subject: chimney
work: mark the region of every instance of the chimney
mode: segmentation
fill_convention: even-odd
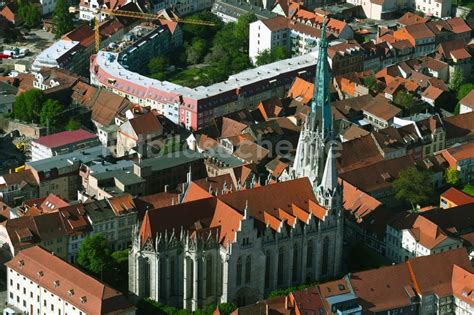
[[[164,192],[167,192],[168,190],[169,185],[165,185],[164,188]]]

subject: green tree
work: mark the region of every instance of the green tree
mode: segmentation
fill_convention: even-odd
[[[197,38],[192,41],[192,44],[187,46],[186,50],[187,58],[187,63],[190,64],[195,64],[199,63],[207,52],[208,48],[208,44],[206,40],[199,38]]]
[[[447,184],[452,186],[456,186],[459,184],[460,176],[460,172],[455,168],[450,167],[450,168],[447,169],[444,175],[444,178]]]
[[[4,38],[5,43],[11,43],[17,41],[21,36],[20,37],[20,32],[16,29],[15,28],[14,24],[5,19],[0,19],[0,34],[2,34]],[[2,74],[1,72],[0,75]]]
[[[167,69],[169,62],[168,58],[164,55],[160,55],[151,59],[148,63],[148,68],[149,72],[153,74],[156,73],[165,73]]]
[[[215,35],[222,27],[222,22],[217,16],[213,14],[209,11],[203,11],[193,14],[188,17],[190,19],[195,19],[212,22],[216,26],[211,26],[191,24],[183,24],[181,25],[184,35],[184,40],[190,44],[193,40],[197,38],[206,39],[212,39]]]
[[[464,72],[462,68],[460,67],[455,67],[455,69],[450,79],[449,86],[450,89],[454,91],[459,91],[460,87],[463,85],[464,81]]]
[[[414,105],[413,94],[412,94],[408,92],[400,91],[394,95],[394,99],[393,100],[394,104],[403,109],[408,113],[410,113],[413,109]]]
[[[457,98],[459,101],[463,99],[464,97],[470,93],[470,91],[474,89],[474,83],[468,83],[461,85],[458,91],[457,92]]]
[[[63,106],[57,101],[52,99],[48,99],[43,105],[41,109],[40,116],[40,124],[43,126],[48,126],[54,129],[58,128],[62,121],[62,116]]]
[[[77,261],[78,265],[86,270],[96,276],[102,276],[107,270],[110,266],[111,251],[109,243],[103,234],[101,233],[87,236],[82,243],[80,247],[78,256]]]
[[[248,51],[249,43],[249,24],[258,20],[254,13],[248,13],[239,17],[234,29],[235,40],[239,43],[240,43],[242,49],[246,52]]]
[[[73,17],[69,12],[69,2],[66,0],[57,0],[56,3],[53,15],[53,21],[55,28],[55,37],[58,38],[72,30],[74,28]]]
[[[31,89],[23,93],[22,93],[16,97],[13,109],[13,113],[15,118],[26,122],[39,122],[39,118],[44,98],[42,91],[37,89]]]
[[[279,46],[271,50],[265,50],[260,53],[256,58],[256,65],[259,66],[271,63],[280,60],[284,59],[289,57],[289,54],[286,49],[282,46]]]
[[[219,305],[219,310],[222,315],[229,315],[238,308],[236,306],[234,303],[230,302],[228,303],[223,303]]]
[[[114,288],[118,290],[123,292],[127,292],[128,288],[128,257],[129,253],[127,248],[126,250],[117,251],[113,252],[110,257],[110,266],[104,274],[105,280],[108,283]]]
[[[71,118],[66,125],[65,130],[69,130],[70,131],[79,129],[81,126],[81,124],[76,120]]]
[[[417,205],[422,203],[428,200],[432,196],[434,189],[433,187],[431,174],[427,171],[419,171],[416,167],[412,166],[400,172],[399,176],[393,183],[393,187],[396,192],[396,198],[404,201],[410,204],[414,210]]]
[[[379,88],[378,82],[375,76],[376,75],[371,74],[363,79],[363,85],[368,88],[371,92],[376,93],[378,92]]]
[[[30,0],[19,0],[17,4],[18,4],[18,13],[21,18],[28,27],[35,27],[39,24],[41,20],[41,16],[40,7],[36,5]]]

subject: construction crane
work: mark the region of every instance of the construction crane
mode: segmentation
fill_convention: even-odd
[[[179,23],[183,23],[199,25],[210,26],[215,26],[216,24],[212,22],[202,20],[194,19],[182,19],[173,13],[173,17],[167,16],[163,14],[154,14],[139,12],[130,11],[126,11],[120,10],[121,11],[103,10],[97,10],[95,18],[95,28],[94,26],[95,34],[95,44],[96,52],[98,52],[100,47],[100,41],[99,16],[104,13],[114,16],[134,18],[147,20],[151,21],[156,20],[164,20],[171,21]]]

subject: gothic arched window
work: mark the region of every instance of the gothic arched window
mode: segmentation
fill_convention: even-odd
[[[271,260],[270,251],[268,251],[266,252],[265,265],[265,288],[269,288],[270,286],[270,276]]]
[[[245,269],[245,282],[246,284],[250,283],[251,275],[251,256],[247,256],[246,260]]]
[[[277,281],[278,285],[282,285],[283,284],[284,272],[284,264],[285,254],[285,250],[282,246],[279,250],[278,255],[278,264]]]
[[[145,280],[144,287],[144,295],[145,297],[149,297],[150,296],[151,288],[151,283],[150,278],[151,280],[150,266],[150,262],[148,258],[146,258],[143,262],[143,268],[144,274],[143,276]]]
[[[239,257],[237,261],[236,274],[237,280],[236,278],[236,283],[237,285],[241,285],[242,277],[242,259]]]
[[[170,282],[170,295],[174,295],[175,293],[175,289],[176,279],[175,277],[177,273],[175,271],[175,267],[176,265],[174,256],[172,256],[169,263],[170,265],[170,275],[172,278]]]
[[[312,269],[313,265],[313,241],[311,240],[309,240],[307,246],[307,251],[306,264],[306,268],[308,269]]]
[[[323,253],[322,270],[322,274],[325,275],[326,275],[328,271],[328,267],[329,249],[329,238],[327,237],[325,237],[323,243],[323,250],[322,255]]]
[[[298,256],[299,258],[299,252],[298,247],[295,243],[293,250],[293,260],[292,281],[294,282],[298,281],[298,273],[299,267],[298,265],[299,261]]]
[[[213,260],[211,256],[208,256],[206,262],[206,292],[207,296],[211,296],[212,294],[212,288],[213,264]]]

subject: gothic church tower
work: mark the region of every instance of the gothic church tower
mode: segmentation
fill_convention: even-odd
[[[329,93],[330,76],[327,52],[328,43],[326,36],[326,20],[322,26],[321,39],[319,43],[318,58],[316,67],[314,92],[311,104],[311,111],[306,120],[301,133],[298,144],[294,163],[290,174],[294,178],[308,177],[315,188],[320,183],[324,170],[326,144],[333,139],[332,117]]]

